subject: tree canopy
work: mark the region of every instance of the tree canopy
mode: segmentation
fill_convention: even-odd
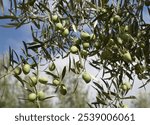
[[[33,40],[29,42],[23,42],[24,46],[22,50],[23,54],[17,54],[13,48],[9,48],[9,65],[5,68],[12,67],[11,72],[9,69],[5,75],[12,74],[19,80],[22,85],[33,97],[28,100],[35,102],[39,106],[38,102],[52,97],[53,96],[48,96],[41,99],[38,94],[38,85],[48,85],[56,87],[56,92],[58,91],[63,95],[67,95],[67,88],[63,82],[66,72],[72,72],[84,80],[86,84],[90,83],[92,87],[94,87],[97,92],[97,96],[95,97],[95,101],[88,105],[91,107],[124,107],[123,100],[126,99],[134,99],[135,95],[127,95],[129,91],[132,91],[132,87],[136,84],[135,79],[141,80],[143,84],[139,86],[140,88],[145,87],[150,81],[150,25],[144,19],[144,10],[146,9],[150,15],[150,2],[146,0],[67,0],[19,0],[21,1],[14,0],[10,0],[9,14],[5,14],[2,0],[0,0],[0,7],[3,13],[0,17],[0,19],[10,19],[11,22],[2,27],[12,28],[11,27],[19,28],[24,25],[30,25]],[[62,71],[58,71],[54,61],[60,58],[60,66],[66,57],[69,63],[64,66]],[[23,80],[20,74],[23,69],[23,75],[29,76],[29,81]],[[45,76],[41,78],[40,74],[41,68]],[[56,83],[52,82],[57,79]],[[46,79],[50,77],[53,79]]]

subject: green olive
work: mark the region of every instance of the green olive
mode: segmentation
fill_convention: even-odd
[[[60,80],[58,79],[54,79],[53,82],[54,85],[59,85],[60,84]]]
[[[131,88],[131,83],[127,82],[126,82],[121,85],[121,89],[124,91],[130,90]]]
[[[85,42],[82,44],[84,49],[86,49],[90,47],[90,46],[89,42]]]
[[[57,23],[56,26],[56,30],[63,30],[63,25],[61,23]]]
[[[22,71],[20,67],[16,67],[14,71],[15,76],[16,75],[20,75]]]
[[[30,71],[30,65],[28,64],[24,64],[22,70],[23,68],[23,72],[26,76]]]
[[[100,49],[100,41],[96,41],[94,45],[94,46],[97,50]]]
[[[89,73],[88,72],[84,72],[82,75],[82,79],[87,83],[89,83],[91,81],[91,77]]]
[[[83,51],[82,49],[80,55],[81,53],[81,57],[85,57],[83,58],[87,57],[88,53],[88,51],[83,49]]]
[[[113,24],[114,22],[114,18],[112,16],[110,19],[110,23]]]
[[[49,66],[49,70],[52,71],[54,71],[56,67],[55,64],[56,63],[51,63]]]
[[[80,35],[80,37],[83,39],[87,39],[85,40],[90,39],[90,35],[86,32],[84,32],[82,31]]]
[[[28,96],[28,100],[31,101],[35,101],[37,97],[35,93],[30,93]]]
[[[69,30],[68,29],[64,29],[64,31],[62,33],[63,36],[65,36],[69,35]]]
[[[47,84],[48,83],[48,79],[45,77],[39,77],[39,82],[43,84]]]
[[[70,52],[74,54],[78,52],[78,48],[75,46],[73,46],[70,48]]]
[[[123,42],[121,38],[119,37],[117,37],[117,42],[120,44],[124,43]]]
[[[120,22],[121,21],[121,17],[119,15],[115,15],[114,18],[115,23],[116,22]]]
[[[125,33],[126,32],[129,31],[129,26],[127,24],[124,28]]]
[[[127,62],[131,62],[132,60],[130,53],[127,51],[128,52],[124,53],[122,57],[123,57],[123,60]]]
[[[109,43],[114,43],[114,39],[110,38],[109,41]]]
[[[40,100],[44,100],[45,98],[45,93],[43,91],[39,91],[37,94],[38,99]]]
[[[58,16],[57,15],[53,15],[52,17],[52,21],[57,22],[58,20]]]
[[[31,80],[30,84],[31,86],[35,86],[37,83],[37,77],[33,76],[34,77],[30,77],[30,82]]]
[[[124,83],[123,85],[122,83],[121,88],[123,91],[127,91],[128,89],[126,85]]]
[[[64,84],[63,83],[60,87],[60,92],[62,95],[66,95],[67,94],[67,90]]]

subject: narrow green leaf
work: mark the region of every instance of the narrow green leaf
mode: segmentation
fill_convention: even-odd
[[[64,77],[66,73],[66,65],[63,69],[61,79],[63,80]]]
[[[19,23],[18,24],[16,27],[17,30],[18,28],[25,24],[26,19],[25,19]]]
[[[3,15],[5,16],[0,16],[0,19],[17,19],[17,17],[8,15]]]
[[[27,46],[28,49],[33,49],[37,48],[42,47],[42,44],[41,43],[31,42],[33,43],[28,43]]]
[[[71,69],[71,57],[69,55],[69,73]]]
[[[121,98],[119,99],[136,99],[136,97],[134,96],[130,96]]]
[[[75,93],[77,89],[78,85],[78,81],[77,84],[75,86],[73,93]]]
[[[21,83],[24,88],[24,83],[21,77],[16,75],[15,74],[15,78],[17,78]]]
[[[16,56],[19,63],[19,57],[17,53],[16,54],[15,50],[12,50],[13,54],[14,52]]]
[[[95,82],[93,82],[97,87],[98,88],[102,91],[104,91],[103,87],[99,86],[101,85]]]
[[[47,5],[45,3],[45,5],[41,3],[38,4],[41,6],[50,13],[51,13],[49,8],[45,6]]]
[[[27,43],[23,41],[24,46],[25,50],[25,55],[28,55],[28,49],[26,44]]]
[[[107,99],[112,100],[110,96],[110,93],[107,93],[103,91],[103,92],[101,93],[105,95]]]
[[[106,102],[102,100],[98,97],[96,97],[98,103],[102,104],[103,105],[107,105]]]
[[[146,83],[141,86],[138,88],[142,88],[145,87],[149,82],[150,84],[150,79],[149,79],[145,82]]]
[[[44,100],[50,99],[57,96],[49,96],[43,99]]]
[[[54,74],[49,71],[45,71],[45,73],[54,77],[54,78],[58,78],[58,76]]]

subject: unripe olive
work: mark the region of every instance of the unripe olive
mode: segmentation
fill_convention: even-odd
[[[121,88],[123,91],[127,91],[128,89],[128,88],[126,84],[122,84],[121,87]]]
[[[102,8],[101,11],[102,13],[106,13],[108,11],[106,9]]]
[[[120,44],[124,43],[123,42],[121,38],[119,37],[117,37],[117,42]]]
[[[85,42],[82,44],[84,49],[86,49],[90,47],[90,46],[89,42]]]
[[[124,91],[130,90],[131,88],[131,84],[127,82],[126,82],[121,85],[121,89]]]
[[[37,100],[36,99],[37,97],[35,93],[30,93],[28,96],[28,100],[31,101]]]
[[[16,75],[20,75],[22,71],[20,67],[16,67],[14,71],[15,76]]]
[[[144,48],[145,46],[144,42],[143,44],[142,42],[140,45],[141,48]]]
[[[63,85],[61,85],[60,88],[60,92],[62,95],[66,95],[67,94],[67,90],[65,86]]]
[[[54,71],[56,67],[55,64],[56,63],[51,63],[49,66],[49,70],[52,71]]]
[[[101,48],[100,47],[100,42],[98,40],[96,43],[95,41],[94,47],[97,49]]]
[[[129,26],[126,25],[124,28],[125,33],[126,32],[129,31]]]
[[[78,48],[75,46],[73,46],[70,48],[70,52],[74,54],[78,52]]]
[[[54,79],[53,82],[54,85],[59,85],[60,84],[60,80],[58,79]]]
[[[81,49],[81,56],[83,57],[87,57],[88,53],[88,51],[83,49],[82,51]]]
[[[63,30],[63,25],[61,23],[57,23],[56,26],[56,30]]]
[[[52,21],[57,22],[58,20],[58,16],[57,15],[53,15],[52,17]]]
[[[117,22],[121,21],[121,17],[119,15],[115,15],[114,17],[114,21]]]
[[[64,31],[62,33],[63,36],[65,36],[69,35],[69,30],[68,29],[64,29]]]
[[[89,83],[91,81],[91,77],[89,73],[85,72],[82,74],[82,79],[87,83]]]
[[[131,39],[130,35],[127,33],[123,33],[121,36],[121,38],[125,41],[127,41]]]
[[[114,24],[112,23],[114,23],[114,18],[112,16],[110,19],[110,23]]]
[[[109,41],[109,43],[114,43],[114,39],[110,38]]]
[[[45,77],[39,77],[39,82],[43,84],[47,84],[48,83],[48,79]]]
[[[38,99],[41,100],[45,99],[45,93],[43,91],[39,91],[37,94]]]
[[[87,39],[85,40],[90,39],[90,35],[86,32],[84,32],[82,31],[80,35],[80,37],[83,39]]]
[[[24,64],[23,67],[23,72],[26,76],[30,71],[30,65],[28,64]]]
[[[33,76],[34,77],[30,77],[31,82],[30,83],[31,86],[35,86],[37,83],[37,77]]]
[[[131,56],[129,52],[125,52],[127,53],[124,53],[122,57],[123,57],[123,60],[127,62],[131,62],[132,60]]]

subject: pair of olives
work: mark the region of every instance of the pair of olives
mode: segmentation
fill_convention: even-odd
[[[43,91],[39,91],[39,92],[36,93],[38,94],[34,93],[30,93],[28,96],[28,100],[31,101],[35,101],[36,99],[43,100],[45,99],[45,93]]]

